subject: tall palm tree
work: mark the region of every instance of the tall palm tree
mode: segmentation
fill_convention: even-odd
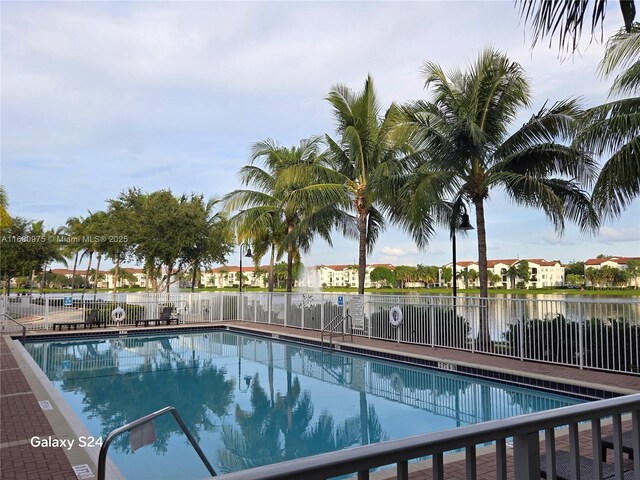
[[[401,127],[399,121],[401,117],[399,108],[392,104],[383,115],[374,87],[372,78],[368,76],[362,92],[355,92],[343,85],[337,85],[332,88],[327,98],[332,106],[336,122],[338,138],[335,140],[327,135],[326,140],[329,146],[328,164],[341,176],[335,182],[344,189],[344,194],[349,198],[355,217],[351,222],[343,225],[344,233],[359,240],[358,273],[358,293],[364,293],[367,254],[371,252],[380,234],[385,229],[385,219],[382,213],[389,213],[394,221],[393,189],[395,185],[394,179],[401,173],[404,159],[411,154],[408,130]]]
[[[488,290],[485,203],[493,189],[499,186],[515,204],[543,210],[558,232],[564,231],[565,219],[577,222],[584,231],[598,226],[598,217],[582,187],[589,184],[595,175],[596,162],[580,149],[566,144],[582,111],[575,100],[564,100],[543,108],[509,136],[513,123],[521,110],[530,106],[531,96],[529,83],[521,66],[496,50],[485,49],[467,71],[453,70],[447,74],[437,63],[427,62],[423,69],[427,86],[431,91],[431,100],[414,102],[407,110],[408,119],[415,127],[423,156],[422,163],[414,175],[413,182],[429,186],[452,196],[452,205],[467,199],[475,206],[481,304],[486,305]],[[490,342],[486,309],[481,307],[479,339],[484,345]]]
[[[301,251],[308,251],[315,237],[320,236],[331,244],[330,232],[337,214],[335,194],[338,189],[335,185],[321,183],[321,174],[327,170],[321,167],[319,151],[321,140],[318,136],[300,141],[299,146],[287,148],[270,139],[256,143],[253,147],[250,163],[239,170],[242,184],[256,186],[255,190],[243,189],[232,192],[225,197],[228,210],[240,210],[231,220],[237,224],[240,240],[254,237],[260,246],[258,253],[265,251],[269,240],[271,249],[270,274],[271,279],[277,249],[287,254],[287,291],[292,292],[294,261],[299,261]],[[258,160],[262,161],[264,168],[253,164]]]
[[[600,156],[608,157],[594,186],[593,199],[595,206],[608,217],[618,217],[627,205],[640,195],[640,102],[640,23],[634,23],[630,32],[620,31],[609,39],[605,55],[600,65],[600,70],[605,77],[617,71],[622,70],[616,77],[610,91],[610,95],[630,95],[629,97],[616,100],[588,109],[583,117],[583,127],[577,136],[576,143]]]
[[[76,285],[76,274],[79,257],[82,250],[83,225],[84,219],[80,217],[73,216],[68,218],[63,228],[65,234],[69,241],[64,245],[63,252],[66,258],[73,258],[72,288],[71,293],[74,292]]]

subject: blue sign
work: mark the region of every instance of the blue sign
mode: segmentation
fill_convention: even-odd
[[[344,297],[342,296],[338,296],[338,306],[343,306],[344,304]]]
[[[73,300],[71,296],[65,296],[63,301],[63,305],[66,306],[72,306],[73,304]]]

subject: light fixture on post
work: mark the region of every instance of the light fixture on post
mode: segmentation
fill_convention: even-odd
[[[243,252],[246,248],[246,254],[245,252],[244,256],[251,259],[252,255],[251,249],[249,244],[245,242],[244,242],[240,244],[240,248],[239,250],[240,254],[239,275],[239,290],[241,294],[242,292],[243,285],[242,272],[242,264]]]
[[[454,227],[451,233],[452,241],[452,251],[453,263],[452,268],[453,272],[453,301],[455,306],[456,302],[457,290],[456,265],[456,231],[458,230],[467,231],[475,229],[470,223],[466,208],[463,203],[459,203],[459,207],[457,210],[454,205],[453,216],[454,214]]]

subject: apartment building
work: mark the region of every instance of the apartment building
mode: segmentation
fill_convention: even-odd
[[[564,272],[564,266],[558,261],[549,261],[542,259],[489,259],[487,263],[487,270],[495,275],[500,280],[489,281],[489,286],[500,287],[508,289],[524,280],[510,275],[510,267],[515,267],[522,261],[528,261],[530,278],[526,284],[526,288],[535,288],[563,286],[565,281]],[[457,288],[473,288],[479,286],[479,266],[477,261],[456,261]],[[452,268],[453,263],[451,262],[442,267]],[[441,285],[445,284],[440,273]]]
[[[586,272],[590,267],[598,270],[605,266],[617,269],[623,271],[627,270],[630,261],[640,262],[640,257],[633,257],[613,256],[611,257],[595,258],[589,259],[584,262],[585,272],[585,283],[588,285],[593,285],[593,282],[587,278]],[[627,281],[629,286],[634,286],[636,287],[640,285],[640,275],[638,275],[633,278],[629,278]]]

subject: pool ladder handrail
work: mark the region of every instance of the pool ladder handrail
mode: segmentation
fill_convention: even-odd
[[[329,344],[331,351],[333,348],[333,341],[332,339],[333,333],[342,334],[343,341],[344,339],[345,331],[344,327],[340,333],[336,329],[344,324],[348,319],[348,327],[350,331],[351,340],[353,343],[353,334],[352,319],[351,315],[347,313],[347,315],[339,314],[334,317],[321,331],[321,348],[324,348],[324,337],[325,331],[328,331],[329,337]]]
[[[98,463],[98,480],[104,480],[106,473],[106,464],[107,452],[110,445],[114,438],[139,426],[149,422],[160,416],[170,412],[196,451],[198,455],[205,465],[212,477],[217,475],[201,448],[178,413],[174,406],[168,406],[116,429],[109,433],[100,449]]]
[[[21,327],[22,331],[22,340],[24,340],[26,336],[26,326],[23,324],[19,322],[3,311],[0,315],[15,323],[16,324]]]

